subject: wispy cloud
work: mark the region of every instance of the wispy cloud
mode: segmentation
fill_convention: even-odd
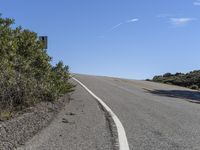
[[[170,20],[170,22],[172,25],[177,27],[186,25],[193,21],[198,20],[195,18],[169,18]]]
[[[193,5],[198,6],[200,6],[200,0],[197,0],[193,2]]]
[[[162,13],[164,14],[159,14],[155,17],[163,19],[168,20],[167,22],[172,26],[170,27],[179,27],[184,26],[192,22],[197,20],[197,18],[187,17],[179,17],[183,15],[182,14],[178,14],[174,15],[176,14]],[[200,0],[195,0],[198,1],[200,4]]]
[[[113,30],[119,27],[125,23],[120,23],[116,25],[111,28],[110,30]]]
[[[128,20],[117,24],[110,29],[109,31],[115,30],[116,29],[125,24],[129,23],[133,23],[139,21],[139,19],[138,18],[134,18],[129,20]]]
[[[140,20],[138,19],[140,18],[132,18],[134,19],[130,19],[119,23],[115,25],[111,28],[107,30],[104,34],[106,34],[112,31],[117,29],[121,26],[127,24],[134,23]],[[105,35],[99,35],[101,36],[97,36],[97,38],[105,38]]]
[[[131,23],[139,21],[139,19],[137,18],[132,18],[134,19],[127,20],[126,23]]]

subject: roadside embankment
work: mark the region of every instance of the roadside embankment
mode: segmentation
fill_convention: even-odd
[[[32,107],[28,108],[13,118],[7,121],[4,121],[0,122],[0,149],[2,150],[6,150],[13,149],[23,144],[30,139],[39,131],[48,125],[59,111],[69,102],[70,98],[69,94],[67,94],[57,101],[51,102],[43,102],[39,103],[34,107]]]

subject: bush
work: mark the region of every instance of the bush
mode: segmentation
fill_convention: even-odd
[[[194,85],[190,86],[191,89],[198,90],[200,88],[196,85]]]
[[[68,81],[70,77],[69,71],[69,67],[64,65],[61,61],[55,67],[50,64],[51,58],[43,48],[43,44],[38,38],[36,33],[26,29],[22,29],[22,27],[18,27],[14,29],[10,27],[14,22],[14,20],[8,18],[2,19],[0,15],[0,109],[7,109],[12,110],[21,109],[37,103],[44,100],[47,101],[53,101],[57,99],[64,94],[68,92],[72,91],[73,86]]]
[[[162,76],[165,77],[171,77],[173,75],[170,73],[166,73]]]
[[[170,84],[186,87],[188,87],[194,89],[199,89],[200,85],[200,70],[196,70],[185,74],[181,73],[171,74],[172,73],[167,73],[162,76],[157,76],[153,77],[153,81],[158,82]]]
[[[164,77],[160,76],[154,76],[152,80],[156,82],[158,82],[162,81],[162,78]]]

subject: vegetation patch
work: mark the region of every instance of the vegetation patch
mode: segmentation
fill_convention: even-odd
[[[44,48],[42,41],[40,41],[36,33],[27,29],[23,29],[23,28],[19,26],[14,28],[14,20],[7,18],[2,18],[0,14],[0,118],[6,119],[11,117],[12,113],[34,105],[41,101],[45,101],[52,102],[58,99],[65,94],[72,91],[74,86],[68,82],[70,76],[69,71],[69,67],[64,65],[62,62],[58,62],[55,66],[52,66],[51,63],[52,58],[48,55],[46,50]]]
[[[165,73],[164,75],[154,76],[152,80],[152,81],[157,82],[169,84],[181,86],[189,88],[196,90],[199,90],[200,88],[200,70],[196,70],[185,74],[183,73],[175,73],[177,74]]]

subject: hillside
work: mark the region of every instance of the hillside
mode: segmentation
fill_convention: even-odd
[[[185,74],[183,73],[177,73],[173,74],[169,73],[165,73],[164,75],[154,76],[152,80],[152,81],[157,82],[159,82],[169,84],[181,86],[193,89],[200,89],[200,70],[196,70]]]

